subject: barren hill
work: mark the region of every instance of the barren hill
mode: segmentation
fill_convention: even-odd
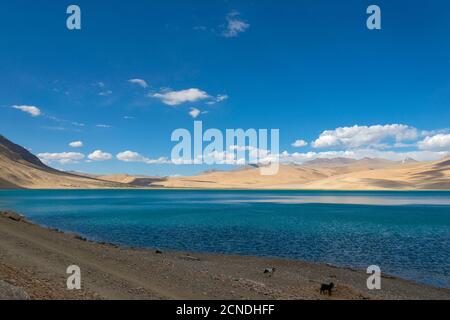
[[[121,183],[129,184],[138,187],[148,187],[152,185],[153,183],[157,182],[161,182],[165,180],[165,178],[137,175],[137,176],[125,174],[111,174],[113,175],[108,175],[98,176],[97,179],[105,181]]]
[[[380,159],[369,159],[355,160],[340,158],[336,159],[322,159],[301,165],[281,165],[278,174],[273,176],[262,176],[257,168],[248,168],[236,171],[207,173],[193,177],[170,178],[158,185],[171,188],[206,188],[257,189],[307,189],[330,190],[418,190],[430,189],[434,190],[441,189],[446,190],[450,189],[450,158],[432,162],[424,162],[408,161],[396,162]]]
[[[247,167],[231,171],[211,171],[192,177],[163,178],[146,176],[132,176],[125,174],[119,174],[102,176],[62,172],[47,166],[36,157],[24,148],[13,143],[4,137],[0,135],[0,189],[26,188],[35,189],[92,189],[115,188],[146,188],[150,187],[171,188],[237,189],[303,189],[338,190],[450,190],[450,157],[435,162],[420,162],[410,159],[398,162],[379,159],[371,159],[367,158],[358,160],[344,158],[326,159],[319,159],[300,165],[289,164],[281,165],[278,174],[273,176],[262,176],[259,169],[254,167]]]
[[[104,188],[122,188],[127,186],[123,184],[108,182],[64,172],[48,167],[26,149],[12,142],[0,135],[0,189],[14,189],[19,188],[42,189],[81,189]]]

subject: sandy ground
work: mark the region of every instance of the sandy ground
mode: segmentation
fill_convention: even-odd
[[[109,244],[92,243],[72,234],[66,234],[18,220],[16,216],[8,217],[0,213],[0,298],[35,299],[450,299],[450,290],[434,288],[387,276],[382,277],[382,290],[370,291],[366,289],[366,276],[365,272],[329,266],[288,260],[192,253],[170,252],[158,253],[154,250],[122,248]],[[68,291],[66,285],[66,270],[68,266],[76,264],[81,268],[82,282],[82,291]],[[331,297],[319,294],[320,284],[331,281],[337,284],[336,288]],[[273,267],[277,269],[272,276],[264,275],[264,269]]]
[[[391,162],[387,164],[384,160],[374,159],[362,160],[339,166],[324,165],[280,165],[278,173],[272,176],[262,176],[259,169],[250,168],[225,172],[212,172],[193,177],[174,177],[161,182],[157,182],[153,184],[168,188],[230,189],[258,189],[275,190],[280,189],[303,190],[450,190],[450,157],[442,160],[431,162],[417,162],[411,163]]]

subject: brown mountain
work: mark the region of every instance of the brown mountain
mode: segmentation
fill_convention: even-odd
[[[153,183],[165,181],[167,179],[160,177],[155,177],[139,175],[117,174],[110,174],[112,175],[108,175],[98,176],[97,179],[105,181],[115,182],[128,184],[137,187],[150,187]]]
[[[18,145],[13,143],[4,137],[5,136],[0,135],[0,156],[15,162],[20,163],[37,168],[44,170],[53,171],[53,169],[47,166],[41,162],[39,158],[34,155],[24,148]]]
[[[328,160],[322,159],[310,162],[304,165],[281,165],[278,174],[273,176],[262,176],[257,168],[247,168],[235,171],[207,173],[192,177],[170,178],[158,185],[171,188],[188,188],[271,189],[352,190],[419,190],[430,189],[435,190],[439,189],[450,190],[450,158],[432,162],[401,161],[396,162],[380,159],[368,159],[356,160],[339,158]]]
[[[359,160],[356,160],[348,158],[339,157],[337,158],[330,158],[332,159],[326,158],[318,158],[304,163],[305,166],[318,167],[336,167],[347,166],[355,163]]]
[[[13,143],[4,137],[0,135],[0,189],[12,188],[49,189],[92,189],[115,188],[140,188],[154,186],[165,188],[246,189],[308,189],[331,190],[412,190],[435,189],[450,190],[450,157],[435,162],[419,162],[409,159],[405,161],[396,162],[380,159],[368,159],[355,160],[343,158],[314,160],[303,165],[281,165],[278,174],[273,176],[261,176],[259,168],[247,167],[231,171],[212,171],[193,177],[164,178],[141,176],[130,176],[125,174],[104,176],[86,175],[75,173],[62,172],[49,167],[41,162],[38,158],[22,147]]]
[[[24,148],[10,141],[5,137],[0,135],[0,189],[30,188],[33,189],[71,189],[114,188],[120,188],[128,186],[118,183],[108,182],[59,171],[49,167],[43,163],[34,155]]]
[[[336,172],[341,174],[359,171],[373,170],[383,168],[387,168],[399,165],[399,162],[392,161],[384,159],[372,158],[364,158],[359,160],[339,157],[340,158],[333,158],[329,159],[323,158],[319,158],[305,163],[304,166],[314,168],[325,168],[334,169]]]

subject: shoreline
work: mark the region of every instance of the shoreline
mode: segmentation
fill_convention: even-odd
[[[24,294],[18,298],[45,299],[151,299],[188,300],[223,299],[227,300],[282,299],[335,299],[339,300],[358,299],[386,299],[390,300],[415,299],[441,299],[450,300],[450,290],[421,284],[387,275],[382,275],[382,290],[369,291],[366,287],[367,276],[365,271],[287,259],[172,251],[164,252],[148,249],[122,247],[108,243],[100,243],[84,239],[80,235],[47,228],[31,223],[19,215],[0,213],[0,300],[2,296],[2,286],[8,286]],[[82,275],[82,291],[68,291],[66,285],[66,267],[76,264],[80,266]],[[331,297],[319,294],[320,284],[330,282],[336,283],[336,289]],[[268,276],[263,272],[267,268],[277,268],[273,276]]]
[[[132,187],[126,186],[122,188],[48,188],[14,188],[8,189],[4,188],[0,188],[0,192],[4,191],[68,191],[72,190],[79,191],[87,191],[126,190],[155,190],[194,191],[284,191],[325,192],[362,192],[360,193],[369,192],[440,192],[450,192],[450,189],[389,189],[385,188],[379,189],[312,189],[290,188],[205,188],[195,187],[185,188],[173,187],[175,188],[167,187]]]

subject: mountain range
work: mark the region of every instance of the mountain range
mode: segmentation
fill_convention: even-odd
[[[432,162],[419,162],[412,159],[397,162],[383,159],[376,159],[366,158],[358,160],[346,158],[322,159],[315,159],[302,165],[290,164],[281,164],[278,174],[273,176],[262,176],[258,168],[252,167],[244,167],[230,171],[211,171],[192,177],[176,177],[170,178],[116,174],[103,176],[72,172],[59,171],[44,164],[41,160],[26,149],[12,142],[0,135],[0,189],[102,189],[125,188],[189,188],[212,189],[295,189],[304,190],[308,189],[327,190],[450,190],[450,157]]]

